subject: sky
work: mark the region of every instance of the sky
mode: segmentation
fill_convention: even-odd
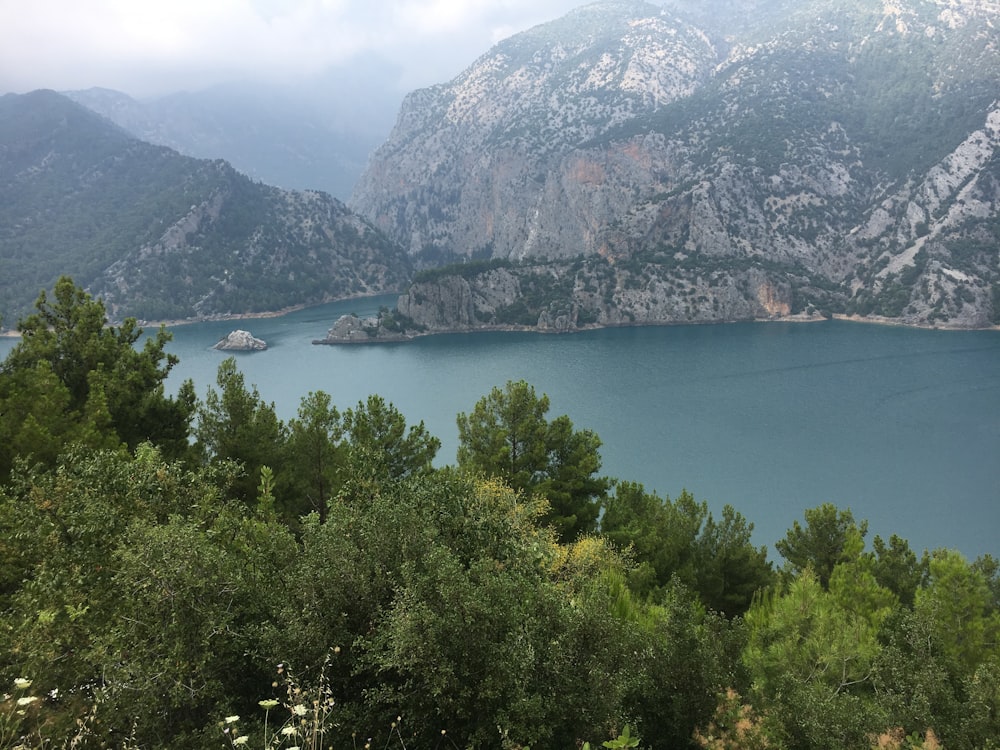
[[[374,54],[402,67],[401,87],[407,90],[450,80],[499,40],[538,24],[559,17],[587,0],[0,0],[0,92],[22,93],[39,88],[70,90],[99,86],[121,90],[136,97],[152,97],[181,90],[194,91],[229,81],[263,80],[279,83],[318,75],[329,68]]]

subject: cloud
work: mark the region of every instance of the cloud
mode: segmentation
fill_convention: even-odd
[[[560,16],[577,4],[577,0],[336,0],[35,0],[0,3],[0,91],[23,91],[43,87],[62,89],[108,86],[143,96],[181,88],[194,89],[236,78],[286,79],[313,74],[371,52],[401,65],[411,86],[427,85],[454,76],[497,41],[517,31]]]

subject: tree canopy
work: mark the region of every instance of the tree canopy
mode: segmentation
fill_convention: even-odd
[[[457,459],[460,467],[489,476],[500,477],[517,490],[545,495],[551,505],[545,520],[553,524],[562,540],[568,540],[595,529],[602,499],[611,483],[598,475],[601,464],[599,450],[601,443],[596,434],[588,430],[575,430],[568,416],[562,415],[549,422],[546,417],[550,404],[547,395],[537,396],[534,387],[523,381],[508,381],[503,389],[497,387],[477,402],[471,412],[458,414],[459,445]]]
[[[162,328],[137,348],[144,331],[130,318],[118,326],[109,326],[103,303],[92,298],[65,276],[55,284],[52,299],[43,291],[36,302],[36,312],[18,322],[21,337],[0,368],[0,406],[5,417],[0,426],[0,477],[8,470],[15,455],[32,456],[50,465],[63,444],[74,442],[105,446],[123,444],[133,450],[144,441],[154,441],[172,458],[186,453],[195,399],[192,383],[184,383],[176,396],[166,396],[163,383],[178,359],[165,351],[171,335]]]
[[[522,382],[495,389],[458,421],[464,431],[458,466],[433,466],[440,442],[377,395],[343,411],[322,391],[303,396],[297,416],[285,424],[229,358],[203,400],[163,396],[165,333],[139,350],[134,328],[101,326],[102,307],[75,288],[60,285],[53,306],[44,297],[23,341],[0,367],[0,423],[6,467],[0,486],[0,747],[349,747],[358,745],[420,747],[552,747],[739,748],[991,750],[1000,736],[1000,563],[990,555],[970,562],[953,549],[916,554],[896,535],[865,548],[866,523],[830,503],[808,510],[777,545],[787,565],[776,575],[765,548],[753,545],[753,525],[729,504],[718,514],[685,490],[671,500],[630,481],[601,479],[595,434],[574,430],[567,417],[547,420],[548,400]],[[157,404],[181,421],[161,431],[152,427]],[[105,377],[129,363],[141,370],[135,379]],[[139,410],[126,421],[122,403]]]

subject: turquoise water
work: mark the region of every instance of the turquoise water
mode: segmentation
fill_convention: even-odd
[[[457,443],[456,413],[468,410],[494,386],[522,377],[551,398],[551,416],[568,413],[577,427],[592,429],[603,439],[604,472],[673,496],[685,487],[716,510],[729,502],[755,524],[755,540],[770,547],[807,508],[830,501],[870,521],[870,536],[898,533],[916,549],[954,547],[971,557],[987,552],[1000,556],[1000,332],[943,332],[831,322],[804,324],[773,323],[614,329],[560,336],[512,333],[434,336],[403,344],[349,347],[313,346],[341,312],[370,313],[394,298],[335,303],[278,318],[176,327],[171,349],[182,358],[171,381],[192,377],[202,393],[225,355],[209,347],[233,328],[246,328],[269,343],[268,351],[238,356],[238,366],[285,418],[293,416],[304,393],[325,389],[343,409],[376,392],[395,404],[411,422],[421,421],[442,440],[441,463],[453,462]]]

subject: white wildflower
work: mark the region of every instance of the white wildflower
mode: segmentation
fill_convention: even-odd
[[[301,704],[297,704],[291,708],[292,713],[299,717],[307,715],[307,709],[305,705]]]
[[[25,696],[27,697],[22,697],[17,700],[17,706],[25,706],[30,704],[36,701],[38,697],[32,696]]]
[[[234,745],[243,745],[247,743],[249,739],[249,735],[243,735],[234,739],[233,742]]]
[[[33,683],[30,679],[19,677],[14,680],[14,684],[15,688],[20,689],[25,689],[29,687]]]
[[[233,715],[225,717],[225,724],[232,724],[238,722],[240,718],[239,715]]]

